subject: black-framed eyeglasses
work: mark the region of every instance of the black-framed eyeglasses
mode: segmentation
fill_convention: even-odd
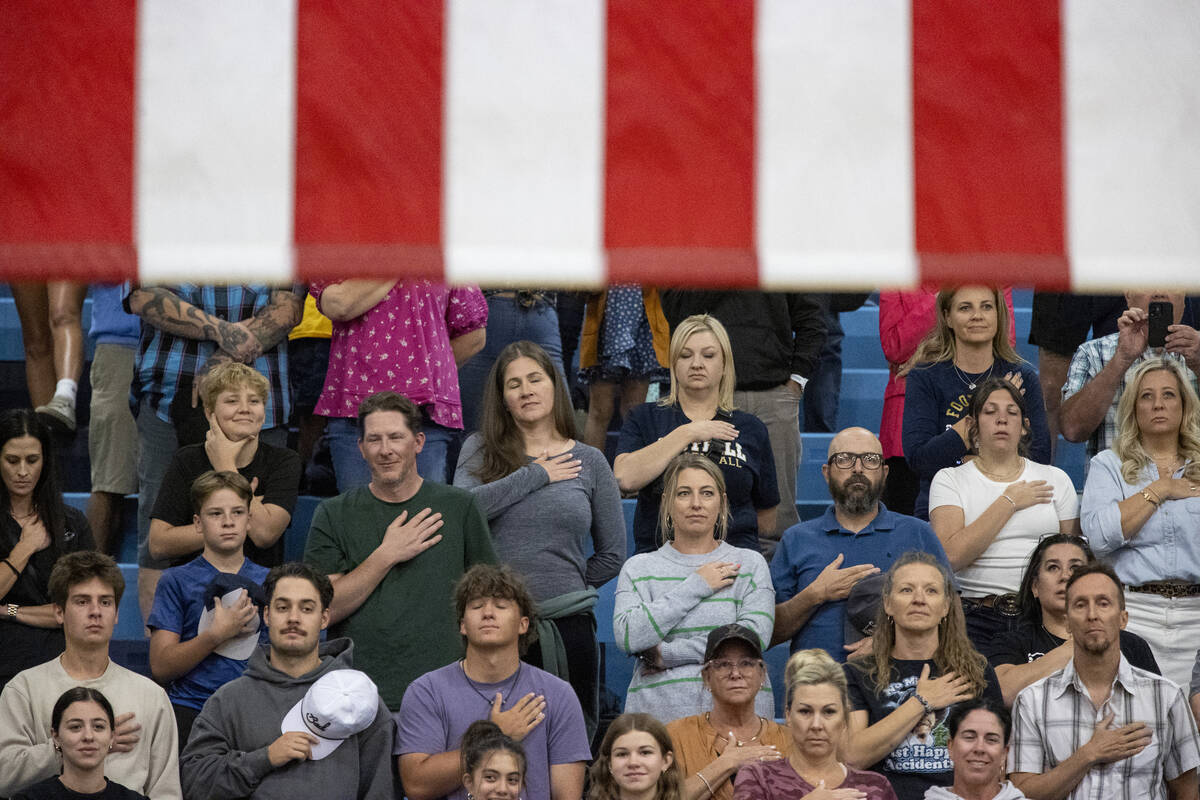
[[[864,470],[875,470],[880,468],[883,462],[883,456],[879,453],[862,453],[840,452],[831,455],[827,463],[843,470],[853,469],[856,461],[861,461]]]

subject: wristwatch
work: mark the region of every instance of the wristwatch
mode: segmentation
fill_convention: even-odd
[[[7,605],[7,616],[12,620],[16,620],[18,610],[20,606],[19,605],[11,603]]]

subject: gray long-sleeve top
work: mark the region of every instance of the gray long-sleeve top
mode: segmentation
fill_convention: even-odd
[[[475,473],[482,461],[483,437],[476,432],[467,439],[460,453],[454,481],[456,486],[470,490],[487,517],[498,558],[528,578],[534,599],[540,602],[566,593],[603,585],[617,575],[626,556],[626,529],[617,482],[602,452],[578,441],[570,451],[583,464],[578,478],[550,483],[546,470],[529,459],[529,463],[507,476],[483,485]],[[593,541],[594,554],[585,556],[588,537]]]

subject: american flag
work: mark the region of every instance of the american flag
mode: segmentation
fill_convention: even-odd
[[[599,284],[619,281],[754,286],[894,286],[967,279],[1079,289],[1200,282],[1200,5],[1192,0],[430,0],[7,0],[0,5],[0,280],[23,278],[256,281],[384,275],[423,275],[484,284]]]

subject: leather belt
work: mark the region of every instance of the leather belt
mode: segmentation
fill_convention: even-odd
[[[1193,584],[1162,582],[1154,582],[1137,586],[1127,585],[1126,590],[1136,592],[1154,594],[1169,598],[1200,596],[1200,584]]]
[[[980,607],[992,609],[1005,616],[1019,616],[1020,610],[1015,593],[1006,593],[1004,594],[994,594],[981,597],[960,597],[965,607]]]

